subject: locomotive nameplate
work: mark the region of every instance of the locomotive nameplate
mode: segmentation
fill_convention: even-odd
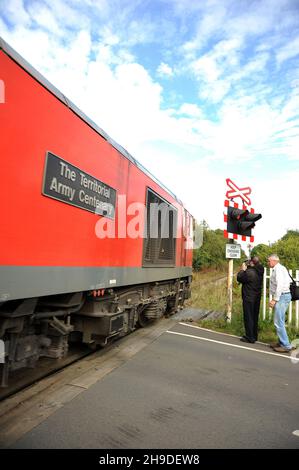
[[[47,152],[42,192],[46,196],[91,212],[113,219],[115,215],[116,195],[116,190],[68,162],[50,152]]]

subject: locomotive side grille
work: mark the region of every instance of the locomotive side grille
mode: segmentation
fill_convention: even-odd
[[[144,251],[143,264],[152,266],[157,265],[171,265],[175,264],[175,256],[176,240],[174,234],[176,233],[177,215],[177,210],[172,206],[148,188],[147,197],[147,219],[146,232],[144,242]]]
[[[124,320],[124,316],[122,315],[120,315],[111,319],[110,328],[110,332],[112,333],[120,330],[123,328]]]

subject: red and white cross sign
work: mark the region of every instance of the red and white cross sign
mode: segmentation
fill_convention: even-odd
[[[251,201],[249,197],[247,195],[251,193],[251,187],[239,188],[231,179],[227,178],[226,181],[227,185],[231,189],[226,192],[226,197],[229,199],[233,199],[239,197],[248,205],[250,206],[251,205]]]

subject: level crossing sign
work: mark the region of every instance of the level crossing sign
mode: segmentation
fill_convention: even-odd
[[[229,259],[240,259],[241,255],[241,245],[237,244],[226,244],[226,258]]]
[[[226,192],[226,198],[229,199],[233,199],[239,197],[241,198],[243,202],[249,206],[251,205],[251,201],[249,197],[248,198],[248,194],[251,194],[251,187],[239,188],[231,179],[227,178],[226,181],[227,184],[230,189]]]

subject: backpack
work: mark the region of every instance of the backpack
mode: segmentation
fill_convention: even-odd
[[[299,286],[297,286],[296,282],[290,274],[289,275],[292,280],[292,282],[290,284],[290,291],[292,299],[292,301],[294,301],[299,300]]]

